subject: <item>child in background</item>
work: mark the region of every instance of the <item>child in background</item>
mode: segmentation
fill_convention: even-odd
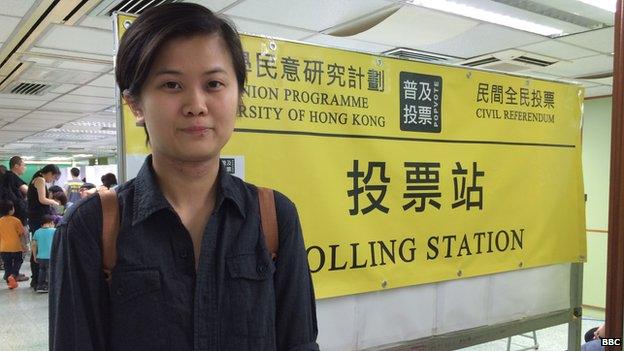
[[[25,229],[18,218],[13,216],[14,212],[14,206],[12,201],[8,200],[0,200],[0,254],[5,266],[5,272],[3,278],[8,284],[9,289],[15,289],[18,285],[17,280],[20,268],[23,261],[22,254],[25,250],[21,238],[26,235]]]
[[[35,262],[38,263],[39,267],[38,283],[35,290],[39,293],[48,293],[49,271],[48,266],[49,268],[50,253],[55,230],[54,216],[48,215],[44,215],[42,222],[42,227],[35,231],[31,244],[32,252]]]

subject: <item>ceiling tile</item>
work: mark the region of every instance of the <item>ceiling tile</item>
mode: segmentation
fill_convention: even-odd
[[[612,95],[612,87],[610,86],[595,86],[597,87],[592,87],[586,88],[585,93],[585,97],[589,97],[602,96]]]
[[[316,32],[281,26],[274,24],[265,23],[238,17],[230,17],[234,22],[237,29],[240,33],[252,34],[292,40],[299,40]]]
[[[388,1],[378,0],[344,0],[340,1],[328,0],[275,0],[271,1],[259,0],[247,0],[227,10],[224,14],[276,23],[316,31],[321,31],[374,12],[389,5]]]
[[[573,78],[581,76],[603,73],[612,71],[613,65],[613,57],[609,55],[598,55],[594,56],[588,57],[570,61],[561,61],[549,66],[538,69],[535,70],[550,74],[558,75],[560,76],[569,78]]]
[[[32,95],[10,94],[0,94],[0,98],[12,99],[14,98],[26,100],[47,101],[49,101],[60,96],[59,94],[51,93],[46,93],[42,95]]]
[[[531,44],[543,41],[544,37],[538,35],[509,28],[493,24],[483,23],[451,39],[431,45],[426,45],[422,47],[417,47],[416,49],[458,57],[470,58],[500,51],[512,48]]]
[[[80,86],[76,84],[63,84],[59,86],[58,86],[49,92],[64,94]]]
[[[33,133],[31,132],[20,132],[10,131],[2,129],[0,129],[0,142],[12,141],[23,138],[31,134]]]
[[[604,53],[612,53],[614,50],[614,27],[610,27],[608,28],[600,29],[572,35],[556,39],[556,40],[580,46],[586,48]]]
[[[96,72],[103,73],[109,71],[113,65],[105,64],[92,63],[86,62],[80,62],[63,60],[57,67],[63,69],[68,69],[82,71]]]
[[[5,97],[0,97],[0,108],[14,108],[18,109],[23,108],[29,108],[34,109],[44,104],[46,101],[33,100],[23,99],[12,97],[9,98]]]
[[[36,1],[37,0],[2,0],[2,5],[0,8],[0,14],[5,15],[20,17],[24,16]]]
[[[448,40],[464,33],[479,24],[478,21],[448,14],[420,7],[412,6],[404,6],[373,27],[349,38],[356,39],[383,44],[395,47],[401,47],[418,48],[429,45],[433,45]],[[416,35],[405,35],[405,33],[413,33]],[[446,30],[439,30],[442,26]]]
[[[21,20],[21,18],[17,17],[12,17],[0,15],[0,42],[7,41],[14,30]]]
[[[14,109],[0,108],[0,120],[8,121],[12,121],[23,116],[29,112],[31,111],[29,110],[22,110]]]
[[[327,47],[340,48],[348,50],[367,52],[377,54],[395,48],[391,46],[361,41],[353,39],[332,36],[319,33],[310,37],[305,39],[304,42],[310,43]]]
[[[111,31],[112,33],[113,27],[113,21],[112,17],[96,16],[87,16],[78,24],[82,27],[88,27]]]
[[[97,72],[80,71],[35,65],[32,65],[19,75],[19,79],[23,81],[53,83],[63,84],[67,83],[74,84],[85,84],[99,76],[101,74]]]
[[[570,12],[588,18],[608,24],[613,25],[614,21],[614,13],[602,9],[582,2],[577,0],[572,2],[569,0],[531,0],[534,2],[543,4],[563,11]]]
[[[69,103],[55,102],[47,103],[41,110],[48,111],[57,111],[80,112],[95,112],[104,109],[108,107],[108,105],[85,104]]]
[[[185,0],[185,2],[194,3],[202,5],[210,9],[211,11],[216,12],[220,11],[230,5],[236,2],[236,0]]]
[[[105,55],[113,56],[113,52],[114,38],[111,31],[107,31],[98,29],[63,25],[53,25],[34,46],[41,48],[56,49],[86,53]]]
[[[56,125],[53,121],[27,121],[19,120],[9,124],[3,127],[2,130],[18,131],[29,132],[33,133],[48,129]]]
[[[36,47],[29,48],[29,52],[33,53],[37,53],[50,55],[55,56],[63,56],[79,58],[84,59],[90,59],[104,61],[110,61],[112,64],[113,56],[110,54],[96,54],[80,52],[68,50],[52,49],[48,48]]]
[[[551,39],[542,42],[520,47],[518,48],[521,50],[564,60],[571,60],[589,56],[594,56],[597,52],[595,51],[584,49],[580,47],[562,42]]]
[[[106,74],[90,82],[88,85],[101,87],[110,88],[114,89],[116,87],[115,76],[112,74]]]
[[[115,88],[109,88],[89,86],[84,86],[79,88],[72,92],[72,94],[77,95],[91,96],[102,97],[115,98]]]
[[[46,119],[53,120],[59,122],[65,122],[75,120],[85,115],[82,113],[59,112],[43,111],[35,111],[28,116],[24,119]]]
[[[58,102],[78,103],[87,104],[98,104],[109,105],[114,103],[114,99],[111,98],[97,97],[78,95],[68,94],[56,100]]]

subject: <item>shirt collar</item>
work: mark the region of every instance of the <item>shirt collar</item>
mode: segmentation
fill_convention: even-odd
[[[135,179],[135,188],[133,218],[132,224],[134,225],[146,219],[154,213],[163,209],[173,209],[163,194],[158,185],[152,163],[152,155],[148,155],[143,164]],[[215,208],[215,212],[219,210],[224,201],[228,200],[234,203],[240,214],[245,218],[245,203],[241,188],[235,182],[232,175],[227,172],[224,165],[221,162],[217,179],[217,196]]]

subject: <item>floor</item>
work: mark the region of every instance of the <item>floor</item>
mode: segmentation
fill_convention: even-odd
[[[48,294],[36,293],[30,288],[28,282],[22,282],[16,290],[9,290],[4,283],[0,282],[0,325],[0,351],[43,351],[48,349],[48,318],[47,314],[48,300]],[[540,351],[562,351],[567,349],[567,324],[536,331]],[[462,349],[462,351],[490,351],[507,349],[507,339],[502,339]],[[532,339],[517,336],[512,338],[511,351],[518,350],[532,345]],[[582,332],[599,325],[604,321],[588,318],[583,320]],[[23,265],[21,272],[30,275],[29,263]]]

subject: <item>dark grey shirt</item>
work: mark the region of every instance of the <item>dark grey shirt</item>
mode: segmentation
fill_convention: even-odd
[[[136,178],[118,188],[121,221],[117,247],[118,260],[114,269],[110,292],[102,271],[101,243],[102,211],[99,197],[92,196],[71,207],[56,232],[52,249],[50,291],[50,350],[80,350],[231,350],[235,351],[254,350],[318,350],[315,299],[299,220],[294,204],[281,193],[275,192],[279,237],[278,257],[274,263],[270,258],[262,235],[256,187],[226,173],[223,166],[219,170],[217,203],[202,237],[199,267],[196,272],[192,239],[179,217],[158,188],[149,156]]]

